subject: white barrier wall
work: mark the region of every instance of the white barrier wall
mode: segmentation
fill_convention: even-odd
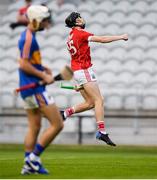
[[[106,118],[106,125],[107,131],[112,139],[116,144],[129,145],[157,145],[157,120],[155,119],[137,119],[137,120],[133,118],[132,119],[122,118],[121,119],[115,118]],[[23,143],[26,131],[27,131],[27,122],[26,117],[0,117],[0,143]],[[54,143],[61,144],[77,144],[79,136],[78,135],[79,122],[77,117],[73,117],[75,118],[68,119],[65,123],[65,125],[64,129],[54,142]],[[96,128],[94,120],[94,118],[86,118],[82,119],[82,143],[85,144],[103,144],[103,142],[96,141],[95,138],[95,134]],[[47,121],[43,120],[43,127],[47,127],[48,126]]]

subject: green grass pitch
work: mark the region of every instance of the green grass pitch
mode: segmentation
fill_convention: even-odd
[[[21,168],[23,164],[23,146],[19,145],[0,145],[0,178],[3,179],[9,178],[20,179],[31,179],[35,178],[40,179],[47,179],[45,178],[54,179],[100,179],[98,178],[107,179],[112,178],[116,179],[120,178],[121,179],[125,178],[126,179],[132,178],[134,179],[157,178],[157,147],[121,146],[113,148],[105,145],[99,146],[90,146],[84,145],[80,146],[74,145],[53,145],[48,148],[43,155],[42,158],[43,163],[48,170],[50,171],[50,175],[26,175],[24,176],[20,175]]]

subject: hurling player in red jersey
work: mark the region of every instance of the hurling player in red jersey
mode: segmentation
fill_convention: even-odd
[[[26,5],[24,7],[20,8],[18,12],[17,21],[22,23],[26,25],[28,24],[28,18],[26,16],[27,9],[29,8],[32,2],[32,0],[25,0]]]
[[[64,119],[65,119],[75,113],[78,113],[94,108],[95,112],[95,116],[97,125],[97,129],[96,138],[105,142],[109,145],[114,146],[116,145],[111,141],[111,140],[106,132],[105,128],[104,119],[104,109],[103,104],[104,104],[102,95],[101,94],[98,86],[96,77],[92,67],[90,52],[90,48],[88,44],[90,42],[105,43],[109,43],[115,41],[122,40],[127,41],[128,39],[128,35],[126,34],[114,36],[97,36],[84,30],[85,26],[85,22],[84,20],[79,13],[75,12],[73,12],[66,18],[65,22],[67,27],[71,28],[71,32],[70,32],[67,44],[71,57],[71,67],[74,72],[74,78],[77,84],[83,86],[83,89],[80,90],[80,92],[83,97],[85,101],[84,102],[73,107],[67,108],[62,114]]]
[[[26,16],[27,9],[31,6],[32,2],[32,0],[25,0],[25,6],[20,8],[18,11],[17,18],[16,17],[17,21],[10,24],[10,28],[14,29],[21,26],[27,26],[28,24],[28,18]]]

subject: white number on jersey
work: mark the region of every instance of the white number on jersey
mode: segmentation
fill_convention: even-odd
[[[77,50],[75,46],[74,47],[74,43],[72,39],[73,35],[73,34],[70,36],[69,37],[67,44],[68,49],[72,56],[76,54],[77,52]]]

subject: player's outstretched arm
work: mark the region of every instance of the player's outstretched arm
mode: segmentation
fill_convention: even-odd
[[[128,35],[126,34],[122,34],[124,35],[110,36],[90,36],[89,39],[90,42],[94,42],[105,43],[110,43],[110,42],[122,40],[127,41],[128,39]]]

